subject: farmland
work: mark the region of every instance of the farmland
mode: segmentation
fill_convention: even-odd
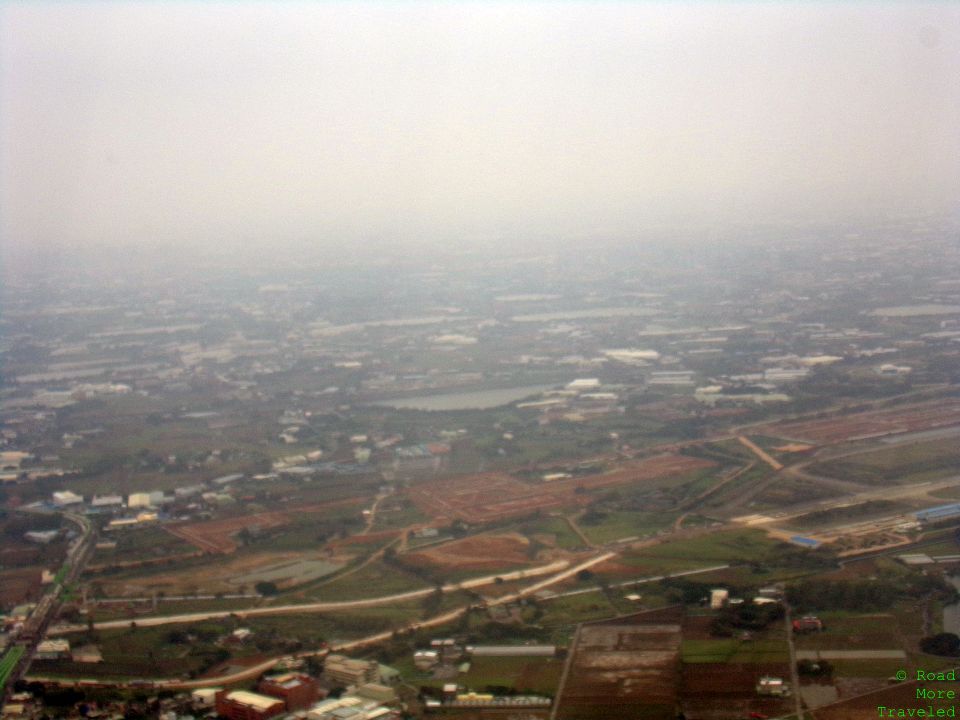
[[[955,438],[924,442],[910,443],[816,463],[810,467],[811,472],[841,478],[868,485],[887,485],[920,482],[956,474],[960,465],[960,449]]]
[[[791,440],[805,441],[820,445],[825,445],[895,434],[928,430],[960,424],[960,399],[950,398],[936,403],[905,405],[887,409],[841,415],[827,419],[782,423],[767,426],[762,429],[766,434]]]
[[[585,624],[580,627],[570,651],[569,669],[558,699],[557,718],[622,718],[642,716],[649,718],[673,718],[678,697],[678,673],[681,638],[680,613],[668,611],[655,611],[616,620]]]
[[[442,482],[430,481],[417,484],[409,490],[413,500],[421,510],[439,521],[458,519],[471,523],[479,523],[531,514],[537,511],[546,511],[586,504],[589,499],[587,492],[591,490],[646,483],[660,485],[674,476],[716,466],[712,461],[666,453],[629,464],[611,472],[544,483],[526,483],[504,473],[493,473],[453,478]]]
[[[235,536],[242,530],[261,532],[284,526],[296,521],[302,521],[305,516],[326,514],[335,509],[358,508],[363,502],[357,499],[344,499],[325,503],[303,505],[296,508],[295,513],[291,511],[272,511],[200,522],[166,525],[167,531],[192,544],[202,551],[215,554],[225,554],[235,552],[239,546]]]

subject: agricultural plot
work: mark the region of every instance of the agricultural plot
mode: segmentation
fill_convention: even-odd
[[[0,606],[13,606],[24,602],[38,599],[42,591],[40,567],[0,570]]]
[[[681,681],[682,693],[681,706],[686,716],[714,720],[731,718],[731,708],[736,708],[734,717],[758,717],[775,717],[787,715],[794,707],[791,699],[758,696],[755,683],[763,676],[790,678],[789,662],[740,663],[734,662],[684,663]]]
[[[602,544],[632,537],[642,537],[651,535],[670,526],[676,518],[677,513],[652,513],[618,511],[605,514],[595,522],[588,522],[586,518],[582,519],[579,525],[584,534],[594,543]]]
[[[812,472],[870,485],[886,485],[914,483],[954,475],[960,471],[960,445],[955,438],[899,445],[875,451],[818,463],[810,467]]]
[[[763,561],[775,557],[778,549],[784,546],[784,543],[772,540],[761,530],[746,529],[725,530],[684,538],[670,539],[652,546],[624,553],[624,558],[633,557],[640,559],[674,559],[686,561],[694,560],[702,565],[714,562],[744,562]]]
[[[761,428],[765,434],[787,439],[809,442],[818,445],[825,445],[892,434],[920,431],[960,424],[960,399],[952,398],[934,403],[906,405],[888,409],[858,413],[819,420],[779,423]]]
[[[197,552],[195,546],[157,526],[129,529],[114,533],[106,538],[115,542],[117,546],[110,548],[97,548],[87,569],[95,572],[98,568],[131,566],[144,561],[159,562],[167,558],[185,557]]]
[[[897,619],[894,615],[886,613],[878,614],[858,614],[839,612],[827,612],[818,614],[825,626],[824,631],[796,634],[795,644],[798,651],[820,651],[828,653],[833,650],[860,651],[889,650],[904,651],[903,646],[896,633]]]
[[[525,483],[501,472],[419,483],[409,490],[410,496],[420,509],[440,522],[460,519],[470,523],[480,523],[532,514],[537,510],[544,511],[587,504],[590,499],[587,491],[627,485],[646,483],[652,486],[674,476],[714,467],[715,463],[709,460],[678,455],[664,454],[635,462],[613,472],[554,481],[549,483]]]
[[[763,490],[753,498],[753,509],[778,508],[804,502],[810,502],[840,496],[842,492],[833,487],[829,487],[798,477],[792,477],[789,483],[773,483]]]
[[[561,517],[552,517],[524,523],[518,530],[530,539],[535,540],[552,547],[556,547],[566,550],[575,550],[584,548],[584,543],[572,530],[566,520]]]
[[[217,562],[207,559],[178,564],[176,569],[164,567],[149,567],[134,571],[98,576],[96,581],[103,595],[112,597],[147,596],[155,592],[162,592],[169,596],[192,595],[199,593],[231,593],[252,591],[255,584],[269,576],[280,589],[304,584],[343,565],[349,558],[317,553],[291,552],[280,553],[264,552],[245,552]]]
[[[408,553],[403,556],[404,563],[410,566],[428,568],[445,577],[466,572],[510,570],[531,565],[537,562],[536,553],[537,549],[528,538],[518,533],[503,533],[501,534],[484,534],[472,536]]]
[[[454,682],[476,692],[483,692],[488,688],[512,688],[523,694],[536,694],[551,697],[555,695],[563,668],[564,660],[555,658],[533,657],[478,657],[469,659],[470,669],[452,679],[435,678],[431,673],[416,670],[411,663],[402,668],[404,677],[413,685],[431,687],[439,687],[448,682]]]
[[[835,507],[819,510],[792,518],[788,522],[789,526],[799,529],[810,529],[862,521],[902,513],[912,508],[911,504],[886,500],[873,500],[857,504]]]
[[[346,570],[340,576],[313,585],[298,594],[312,601],[350,600],[368,597],[389,595],[423,589],[429,586],[425,581],[382,561],[374,561],[354,570]],[[284,598],[284,603],[291,598]]]
[[[228,554],[236,551],[240,545],[236,536],[243,530],[252,531],[256,533],[298,522],[302,522],[305,516],[316,514],[328,515],[333,511],[342,510],[354,507],[358,508],[363,501],[357,498],[346,499],[300,506],[295,510],[273,511],[200,522],[163,526],[167,531],[193,545],[204,552],[215,554]]]
[[[540,606],[544,613],[538,622],[543,626],[552,630],[567,629],[579,623],[607,618],[622,614],[626,611],[626,605],[619,607],[612,602],[607,594],[598,589],[576,595],[562,596],[541,601]],[[568,635],[570,631],[565,631],[561,635]]]
[[[656,720],[674,718],[680,690],[679,661],[681,638],[680,613],[676,609],[637,614],[632,616],[582,625],[571,648],[567,673],[557,701],[556,717],[562,720],[596,718],[612,719],[641,717]]]

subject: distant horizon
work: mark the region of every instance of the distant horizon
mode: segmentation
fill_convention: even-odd
[[[176,253],[269,255],[272,248],[347,254],[360,248],[503,247],[564,243],[587,247],[633,242],[663,231],[722,232],[735,225],[863,222],[872,217],[954,214],[960,205],[960,5],[948,3],[426,3],[156,3],[5,3],[0,16],[0,258],[19,267],[50,257],[157,247]]]

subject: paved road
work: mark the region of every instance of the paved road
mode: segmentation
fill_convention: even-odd
[[[269,670],[280,660],[282,656],[267,660],[255,666],[224,676],[191,680],[176,680],[163,678],[141,679],[134,681],[117,681],[93,679],[66,679],[32,675],[29,680],[64,686],[94,685],[126,688],[141,687],[176,689],[186,689],[233,684],[252,679]],[[565,560],[534,569],[539,574],[558,566],[565,569],[551,577],[537,582],[514,593],[490,600],[487,604],[503,604],[536,592],[548,586],[565,580],[579,572],[614,557],[617,553],[607,552],[584,561],[572,567]],[[396,632],[411,631],[448,623],[470,610],[469,604],[428,619],[411,623],[406,626],[334,645],[329,650],[344,651],[385,641],[393,637]],[[532,577],[531,571],[520,571],[517,576]],[[506,580],[511,579],[508,573],[500,576]],[[471,581],[478,586],[482,577]],[[490,584],[495,576],[491,576],[485,584]],[[119,627],[126,627],[130,623],[124,622]],[[450,587],[465,587],[465,583]],[[428,589],[426,593],[432,593],[434,589]],[[163,621],[168,618],[155,618]],[[342,603],[349,606],[357,604]]]
[[[137,626],[144,627],[180,623],[195,622],[235,615],[241,618],[276,615],[323,612],[381,605],[425,597],[436,591],[434,587],[377,597],[354,600],[271,606],[140,618],[135,619]],[[543,566],[471,579],[458,583],[447,584],[442,587],[443,592],[451,592],[493,584],[499,577],[504,581],[521,580],[563,570],[569,566],[569,561],[561,560]],[[49,634],[54,635],[87,630],[87,625],[64,625],[51,628]],[[95,629],[125,628],[130,626],[131,620],[115,620],[95,623]]]

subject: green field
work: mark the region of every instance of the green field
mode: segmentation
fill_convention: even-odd
[[[134,559],[147,559],[160,557],[181,555],[198,552],[194,546],[155,525],[108,533],[102,536],[104,540],[116,541],[116,547],[111,549],[97,549],[90,562],[94,565],[108,565],[113,562]]]
[[[390,595],[415,590],[430,588],[429,584],[419,578],[396,567],[381,561],[375,561],[355,571],[346,571],[339,576],[327,582],[322,581],[296,594],[312,601],[326,601],[349,600],[375,596]],[[285,597],[281,602],[287,602],[291,598]]]
[[[798,650],[881,650],[904,649],[897,632],[898,620],[893,614],[867,614],[836,611],[817,614],[825,625],[824,631],[795,635],[795,644]]]
[[[915,483],[955,475],[960,464],[960,446],[954,438],[900,445],[835,460],[828,460],[810,466],[811,472],[870,485],[883,485]]]
[[[592,542],[599,545],[631,537],[642,537],[654,534],[658,531],[671,526],[677,515],[676,513],[651,513],[620,511],[608,512],[597,524],[590,524],[581,520],[579,527]]]
[[[480,657],[470,660],[470,669],[465,673],[458,675],[455,682],[479,693],[489,686],[511,687],[524,694],[531,693],[540,695],[553,696],[558,686],[564,663],[563,659],[535,657]],[[412,684],[440,687],[446,681],[433,679],[430,675],[414,670],[413,675],[404,677]]]
[[[575,534],[566,521],[560,517],[550,517],[527,522],[518,527],[518,531],[530,538],[536,535],[550,536],[557,547],[568,550],[573,550],[585,547],[583,541]]]
[[[886,500],[872,500],[862,503],[825,509],[792,518],[789,521],[789,526],[801,529],[808,529],[851,522],[864,521],[872,517],[886,516],[901,513],[911,508],[910,504]]]
[[[731,638],[727,639],[693,640],[683,640],[681,644],[681,658],[684,663],[692,664],[701,663],[776,663],[789,662],[789,650],[785,639],[770,639],[742,640]]]
[[[325,613],[295,614],[248,618],[230,617],[193,623],[172,624],[152,627],[132,627],[96,631],[95,643],[100,647],[104,660],[102,664],[82,664],[63,661],[35,662],[32,672],[36,675],[103,677],[175,677],[197,672],[228,658],[255,654],[274,655],[317,646],[322,642],[345,641],[404,626],[423,617],[423,605],[416,600],[388,605]],[[253,631],[252,637],[240,643],[223,642],[226,635],[239,628],[247,628]],[[86,633],[68,636],[74,646],[86,643]]]
[[[9,678],[24,652],[23,646],[12,646],[0,659],[0,694],[2,694]]]
[[[777,552],[784,544],[771,539],[761,530],[751,529],[723,530],[690,538],[667,540],[656,545],[627,553],[624,555],[645,559],[678,560],[688,562],[692,561],[701,566],[714,563],[742,561],[746,562],[767,560],[776,557]]]

